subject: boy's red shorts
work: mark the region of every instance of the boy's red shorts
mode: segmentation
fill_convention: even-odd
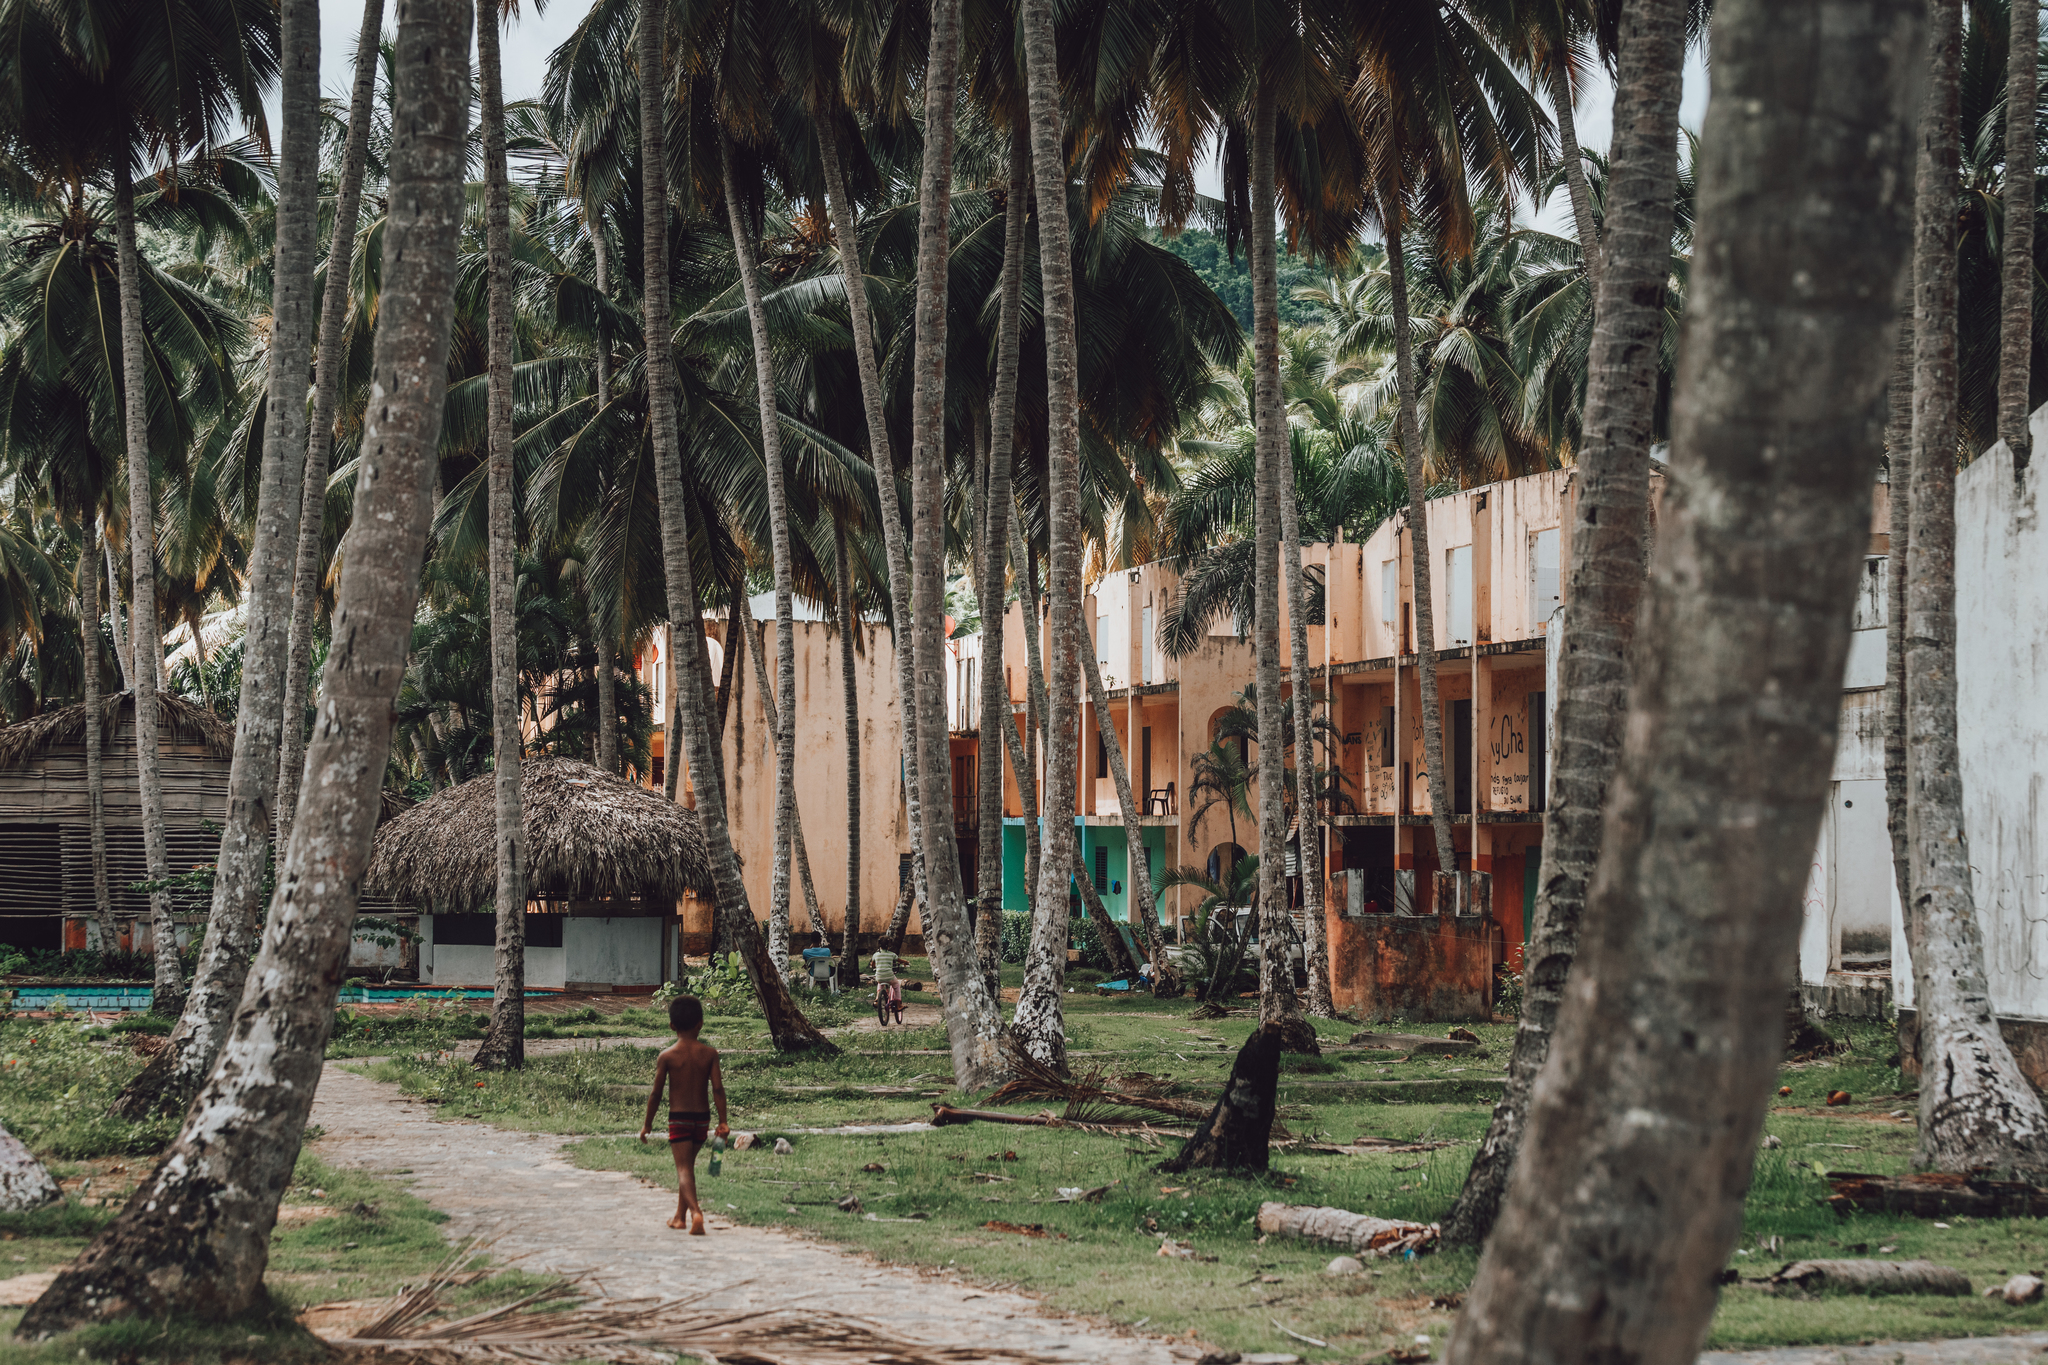
[[[687,1142],[702,1145],[708,1138],[711,1127],[711,1116],[708,1112],[698,1113],[673,1112],[669,1113],[668,1138],[669,1143]]]

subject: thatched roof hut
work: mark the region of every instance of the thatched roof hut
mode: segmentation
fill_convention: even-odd
[[[0,726],[0,769],[16,769],[57,746],[84,745],[87,708],[83,701],[12,725]],[[159,690],[159,743],[167,745],[194,745],[210,758],[231,759],[235,729],[211,710]],[[122,691],[102,697],[98,708],[103,752],[111,752],[117,730],[132,720],[134,712],[133,693]]]
[[[60,917],[94,915],[90,810],[84,748],[88,724],[98,724],[102,743],[107,871],[113,910],[122,917],[148,914],[149,898],[129,888],[147,877],[132,692],[103,696],[95,716],[80,702],[0,729],[0,885],[7,888],[6,904],[0,908],[0,941],[19,947],[59,947],[62,940]],[[158,754],[168,866],[173,873],[216,859],[226,806],[234,736],[232,726],[208,709],[160,692]]]
[[[580,900],[653,898],[673,902],[689,891],[709,888],[708,860],[697,813],[586,763],[561,758],[532,758],[522,764],[522,791],[530,897]],[[496,892],[495,774],[487,773],[440,794],[389,821],[377,832],[364,890],[400,901],[454,910],[470,910],[488,905]]]

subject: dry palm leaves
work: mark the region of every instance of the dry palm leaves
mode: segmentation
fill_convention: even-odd
[[[424,1284],[397,1295],[377,1318],[344,1336],[328,1336],[329,1345],[362,1357],[402,1361],[409,1365],[467,1365],[471,1362],[549,1362],[600,1361],[615,1365],[670,1365],[679,1352],[711,1365],[857,1365],[1050,1365],[1051,1357],[994,1345],[946,1346],[907,1340],[876,1323],[826,1311],[788,1306],[752,1311],[701,1307],[702,1299],[601,1300],[584,1293],[582,1276],[552,1281],[501,1304],[459,1317],[448,1317],[447,1290],[474,1277],[455,1270],[477,1250],[472,1241]],[[744,1281],[711,1292],[740,1288]]]
[[[1162,1093],[1171,1083],[1160,1078],[1142,1074],[1118,1078],[1107,1077],[1099,1068],[1070,1079],[1028,1055],[1012,1038],[1005,1041],[1013,1073],[1012,1079],[989,1095],[986,1103],[998,1105],[1048,1100],[1065,1102],[1066,1109],[1059,1117],[1063,1123],[1106,1128],[1144,1124],[1149,1113],[1199,1121],[1209,1117],[1214,1101],[1170,1096]],[[1276,1121],[1272,1136],[1284,1139],[1291,1135]]]

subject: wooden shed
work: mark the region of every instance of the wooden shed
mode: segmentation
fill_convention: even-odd
[[[61,945],[63,916],[95,916],[85,744],[86,707],[81,703],[0,728],[0,942],[21,948],[57,948]],[[227,801],[234,729],[208,709],[159,693],[159,741],[168,865],[173,873],[216,861]],[[147,877],[132,694],[124,692],[103,698],[97,719],[101,730],[108,881],[115,913],[123,917],[148,915],[150,898],[127,888]]]

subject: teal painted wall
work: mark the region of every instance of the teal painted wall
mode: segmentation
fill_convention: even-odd
[[[1098,847],[1106,851],[1106,883],[1121,890],[1104,890],[1100,896],[1113,919],[1129,923],[1134,896],[1131,882],[1126,833],[1121,827],[1089,827],[1076,824],[1082,864],[1092,874]],[[1003,838],[1003,904],[1006,910],[1029,911],[1030,899],[1025,883],[1026,863],[1025,835],[1022,821],[1005,820]],[[1150,870],[1155,886],[1165,867],[1165,828],[1148,827],[1141,829],[1142,842],[1150,852]]]

